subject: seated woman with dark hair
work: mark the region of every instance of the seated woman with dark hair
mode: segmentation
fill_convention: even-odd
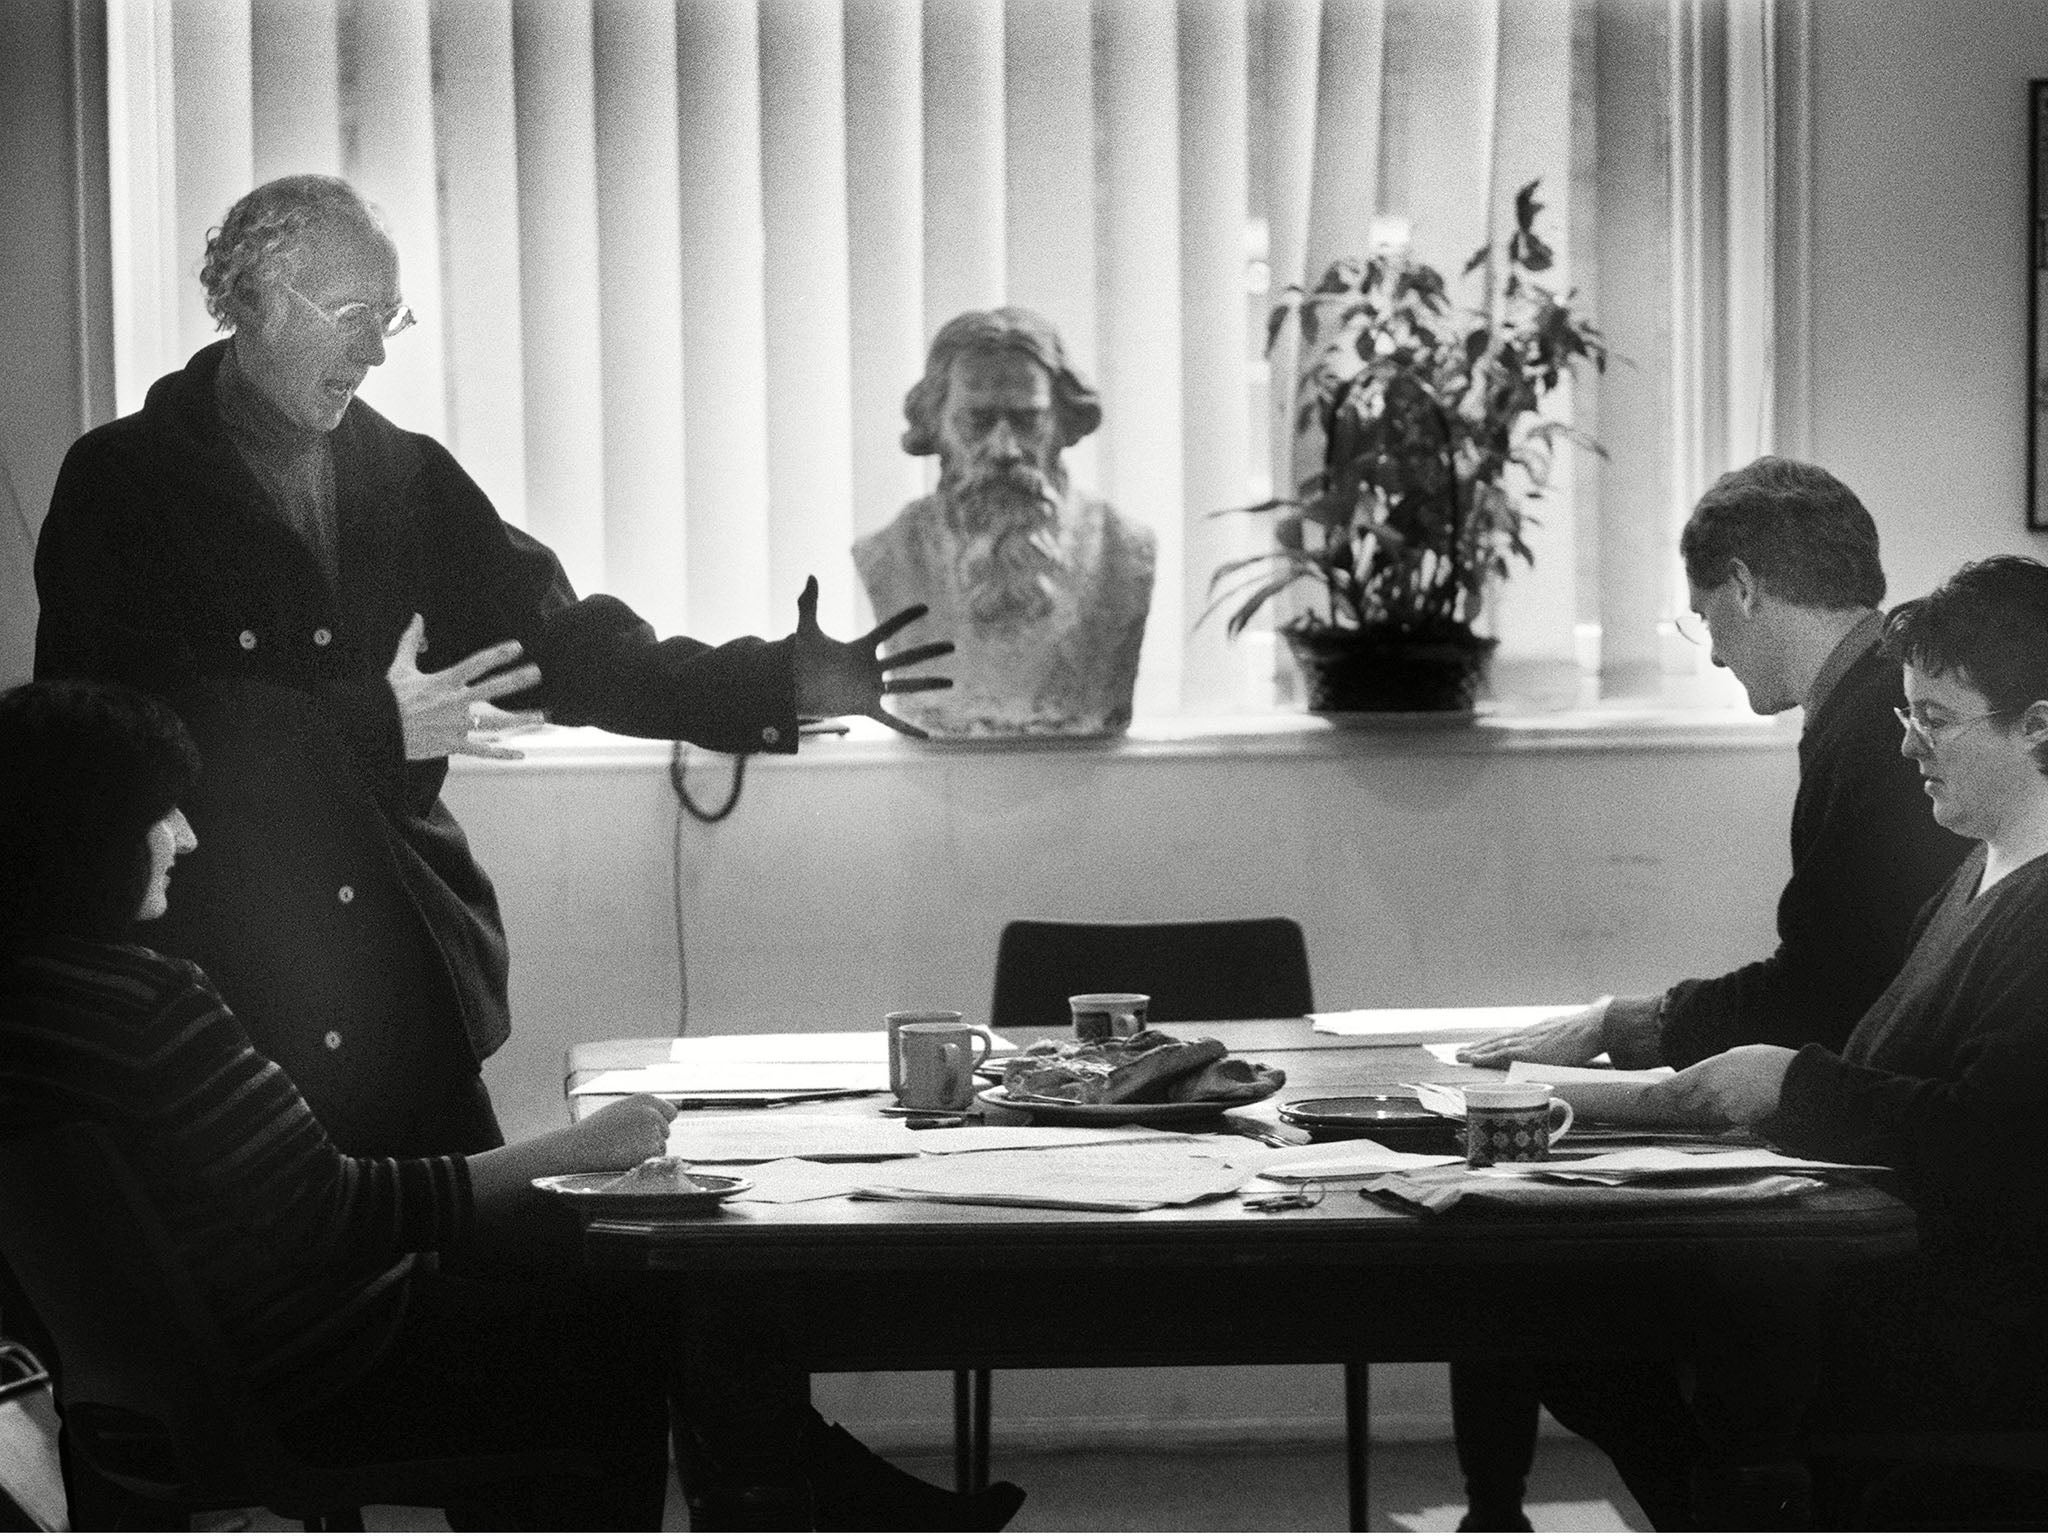
[[[523,1479],[447,1510],[453,1529],[660,1529],[667,1487],[670,1360],[679,1357],[658,1297],[620,1281],[438,1268],[431,1254],[461,1251],[478,1223],[516,1214],[537,1174],[626,1168],[663,1151],[671,1108],[647,1095],[624,1100],[556,1132],[467,1156],[352,1158],[338,1152],[284,1070],[260,1054],[202,972],[134,942],[130,926],[167,910],[176,860],[196,845],[179,805],[200,765],[179,718],[154,698],[102,684],[32,683],[0,696],[0,1127],[20,1129],[88,1119],[113,1131],[283,1439],[310,1461],[337,1464],[549,1448],[582,1449],[597,1474]],[[1023,1495],[1007,1483],[964,1497],[919,1482],[820,1424],[807,1474],[815,1506],[804,1514],[829,1528],[994,1529],[1010,1517]],[[79,1505],[107,1490],[66,1458],[76,1528],[152,1514]]]
[[[1885,1166],[1919,1218],[1921,1248],[1909,1263],[1843,1277],[1821,1309],[1826,1343],[1809,1423],[1818,1428],[2048,1428],[2048,1186],[2040,1153],[2048,1112],[2048,565],[2007,556],[1966,566],[1930,596],[1901,605],[1888,618],[1883,644],[1904,663],[1903,754],[1917,764],[1938,823],[1977,842],[1950,881],[1923,909],[1901,972],[1857,1024],[1841,1051],[1750,1044],[1704,1059],[1660,1088],[1678,1106],[1749,1128],[1796,1155]],[[1688,1405],[1649,1369],[1549,1371],[1544,1399],[1562,1421],[1606,1450],[1661,1529],[1718,1512],[1685,1508],[1684,1485],[1711,1423],[1720,1456],[1773,1427],[1747,1419],[1738,1387]],[[1887,1528],[1977,1528],[2018,1519],[2034,1530],[2048,1523],[2048,1492],[2040,1475],[1896,1468],[1824,1469],[1817,1514],[1840,1523],[1881,1517]],[[1795,1468],[1790,1486],[1765,1497],[1799,1497]]]
[[[454,1529],[660,1528],[667,1470],[665,1382],[659,1355],[627,1309],[572,1282],[442,1275],[421,1256],[462,1245],[479,1212],[512,1203],[536,1174],[625,1167],[663,1150],[670,1110],[655,1098],[632,1099],[556,1133],[469,1157],[351,1159],[338,1154],[282,1069],[259,1055],[199,969],[133,943],[130,925],[165,912],[175,861],[195,843],[178,803],[198,771],[197,755],[175,714],[148,696],[96,685],[44,682],[0,696],[0,1124],[18,1129],[86,1118],[113,1130],[263,1403],[280,1418],[283,1437],[309,1459],[341,1462],[551,1446],[585,1449],[602,1475],[509,1484],[446,1512]]]

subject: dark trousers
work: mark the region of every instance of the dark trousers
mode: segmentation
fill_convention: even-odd
[[[1810,1489],[1800,1459],[1808,1428],[1888,1430],[2027,1427],[2048,1423],[2048,1329],[2031,1275],[1940,1252],[1881,1268],[1842,1273],[1823,1288],[1814,1276],[1787,1269],[1714,1277],[1673,1292],[1670,1305],[1683,1308],[1691,1339],[1681,1361],[1459,1365],[1452,1374],[1459,1453],[1474,1514],[1484,1518],[1518,1507],[1532,1447],[1536,1398],[1565,1426],[1606,1453],[1657,1529],[1773,1529],[1798,1505],[1823,1528],[2005,1528],[2000,1511],[2023,1510],[2021,1524],[2048,1516],[2039,1475],[1840,1462],[1816,1467]]]
[[[630,1292],[601,1289],[574,1280],[430,1274],[417,1278],[401,1333],[370,1373],[339,1396],[285,1423],[280,1435],[306,1460],[339,1464],[521,1451],[570,1453],[586,1464],[584,1470],[536,1476],[480,1490],[447,1506],[447,1519],[455,1530],[658,1530],[662,1522],[668,1462],[667,1375],[658,1324]]]

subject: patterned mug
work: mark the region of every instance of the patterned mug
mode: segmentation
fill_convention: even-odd
[[[1148,994],[1128,993],[1095,993],[1070,996],[1068,1000],[1076,1039],[1083,1042],[1099,1041],[1138,1034],[1146,1029],[1150,998]]]
[[[1573,1122],[1573,1110],[1568,1102],[1553,1097],[1551,1084],[1520,1082],[1497,1084],[1469,1085],[1464,1088],[1466,1161],[1469,1167],[1478,1168],[1498,1164],[1546,1161],[1551,1147],[1565,1136]]]

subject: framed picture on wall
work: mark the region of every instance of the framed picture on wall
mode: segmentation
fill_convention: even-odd
[[[2048,335],[2043,335],[2048,326],[2048,79],[2030,81],[2029,142],[2028,298],[2029,312],[2029,406],[2028,413],[2027,526],[2032,531],[2048,531]]]

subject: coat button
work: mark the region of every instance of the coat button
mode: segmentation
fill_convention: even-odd
[[[343,1042],[343,1038],[339,1031],[330,1030],[324,1035],[323,1042],[326,1048],[331,1051],[339,1049]]]
[[[239,636],[239,645],[246,651],[254,650],[258,643],[256,633],[252,630],[243,630]]]
[[[314,631],[312,638],[315,645],[321,647],[327,647],[332,641],[332,631],[324,626]]]
[[[781,738],[781,734],[778,728],[773,726],[764,727],[761,733],[761,738],[764,744],[772,746],[778,743]]]
[[[351,885],[344,884],[339,889],[337,895],[339,901],[343,904],[347,904],[353,901],[356,893]]]

